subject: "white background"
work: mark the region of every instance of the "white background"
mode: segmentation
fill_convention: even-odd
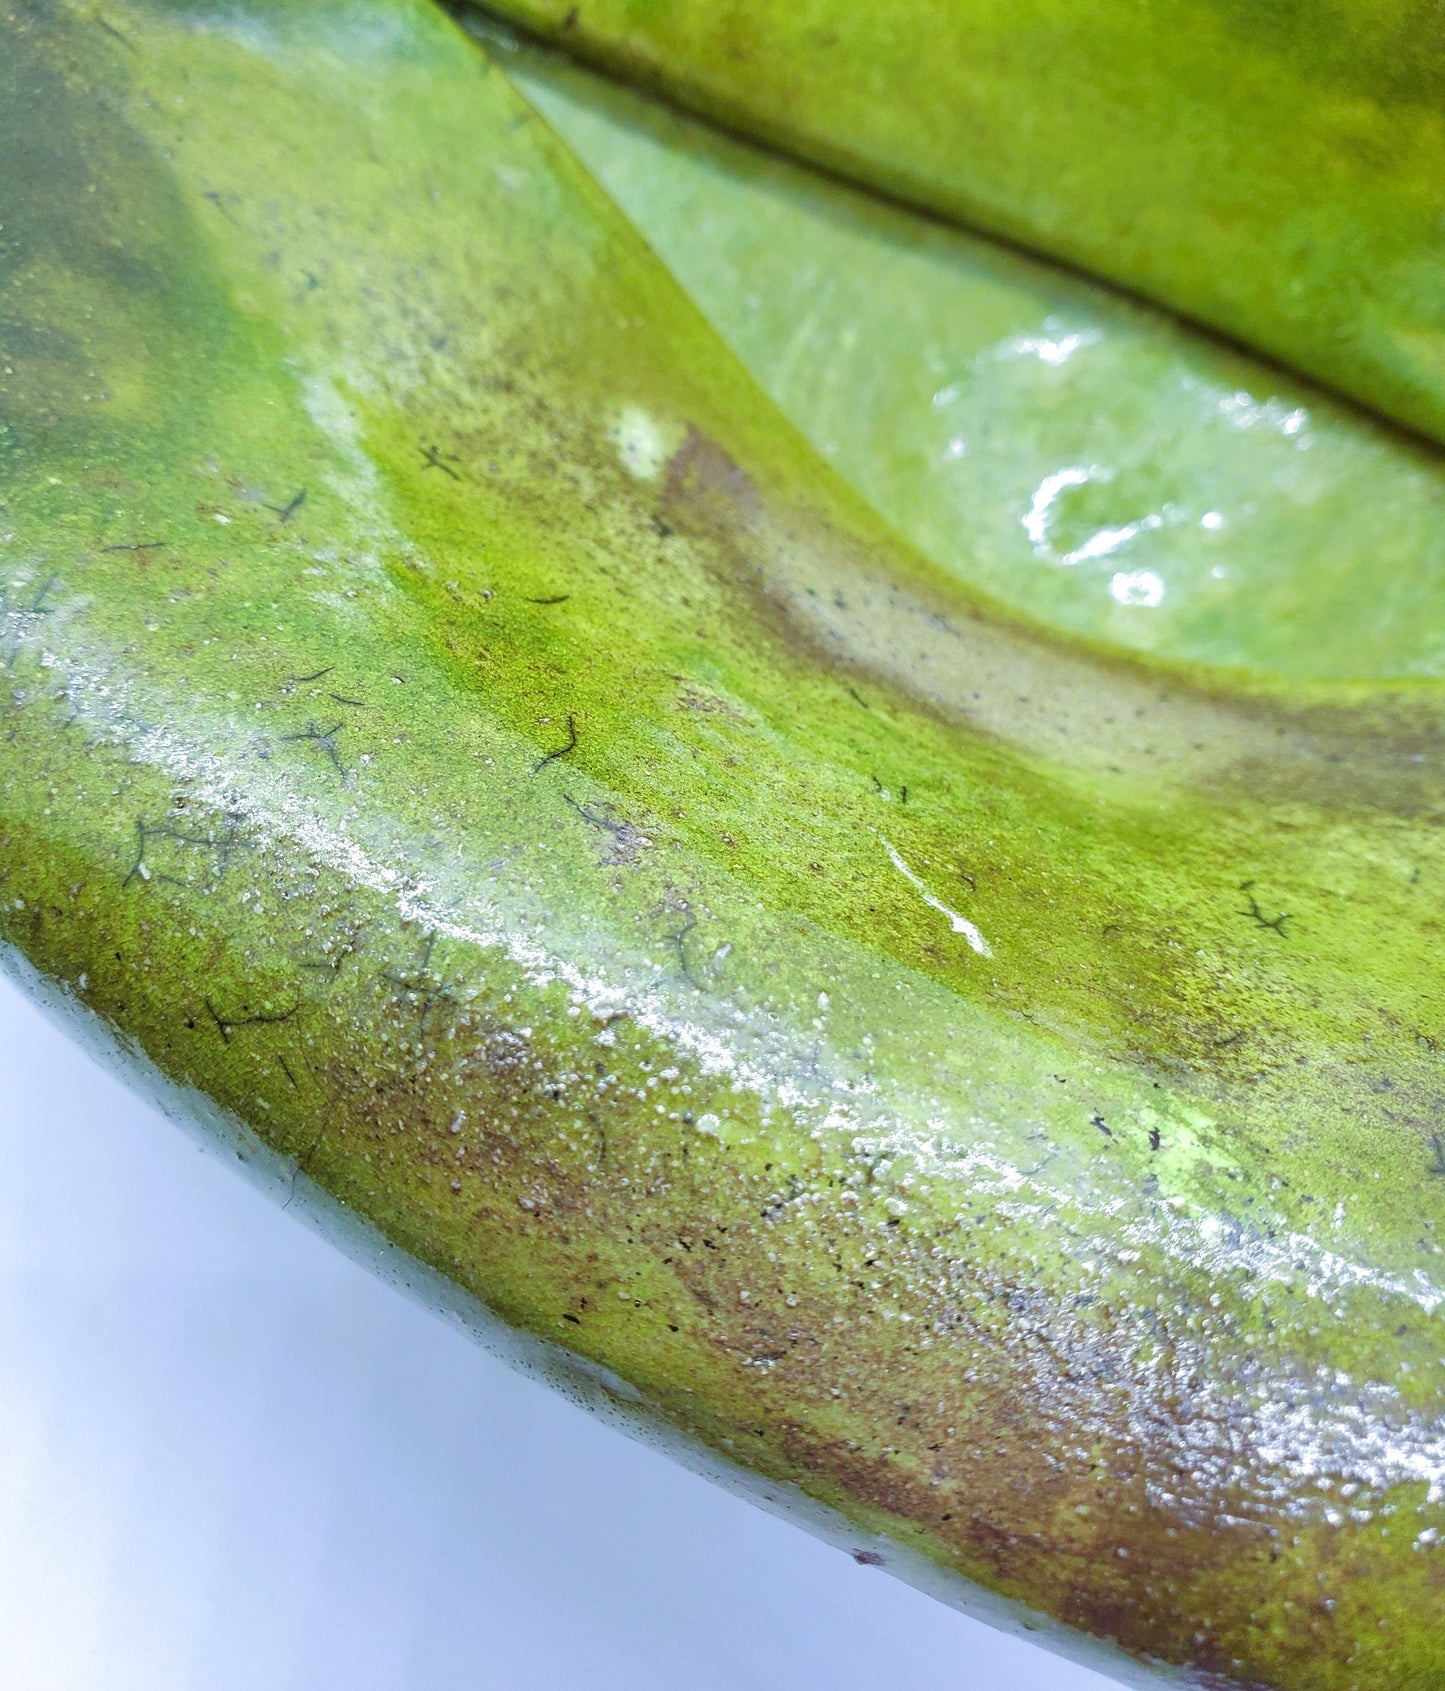
[[[1105,1691],[1106,1680],[983,1627],[683,1470],[511,1370],[323,1244],[73,1047],[0,975],[0,1683],[10,1691],[663,1691]]]

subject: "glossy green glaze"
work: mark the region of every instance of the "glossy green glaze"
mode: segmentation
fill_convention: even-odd
[[[900,210],[721,135],[558,54],[498,38],[510,74],[612,195],[766,391],[823,456],[908,540],[970,585],[1050,625],[1165,657],[1300,678],[1438,677],[1445,673],[1445,469],[1438,450],[1404,437],[1267,366],[1056,268]]]
[[[503,1317],[620,1375],[658,1422],[830,1505],[950,1573],[1217,1685],[1425,1691],[1442,1676],[1445,1498],[1439,1106],[1442,703],[1435,689],[1220,687],[1010,625],[903,546],[789,428],[582,169],[446,18],[409,0],[156,6],[17,7],[0,51],[3,691],[0,695],[0,933],[80,1006],[294,1162],[298,1204],[326,1192]]]
[[[500,0],[494,8],[708,115],[910,201],[1102,275],[1288,363],[1437,439],[1445,439],[1445,48],[1440,10],[1428,0],[1146,0],[853,0]]]

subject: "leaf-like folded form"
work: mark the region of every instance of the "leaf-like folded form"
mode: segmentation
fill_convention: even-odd
[[[1067,271],[891,205],[711,129],[568,58],[491,30],[508,72],[600,180],[762,386],[817,449],[907,540],[977,590],[1055,627],[1163,657],[1301,679],[1425,678],[1445,675],[1445,463],[1438,451],[1329,398],[1313,387]]]
[[[827,1521],[855,1547],[975,1605],[1097,1635],[1120,1674],[1149,1658],[1239,1684],[1394,1691],[1439,1680],[1445,1476],[1438,948],[1442,702],[1432,687],[1223,685],[1087,649],[988,612],[951,574],[915,554],[805,445],[579,164],[445,16],[412,0],[244,0],[226,7],[108,2],[15,8],[0,50],[0,587],[0,931],[9,965],[286,1198],[474,1325],[500,1317],[523,1355]]]
[[[493,8],[712,117],[885,191],[1111,279],[1339,388],[1437,440],[1445,439],[1445,43],[1439,9],[1420,0],[1355,0],[1350,5],[1206,0],[852,0],[497,0]]]

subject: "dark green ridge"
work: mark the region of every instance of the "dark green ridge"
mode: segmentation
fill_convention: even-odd
[[[30,6],[4,21],[0,713],[0,934],[179,1087],[196,1087],[319,1188],[508,1321],[615,1373],[659,1421],[960,1576],[1211,1684],[1425,1689],[1441,1675],[1440,1102],[1438,690],[1224,688],[1005,622],[900,543],[783,421],[583,170],[440,12],[399,0],[281,6]]]
[[[1284,363],[1442,442],[1445,438],[1445,20],[1432,0],[865,0],[500,0],[491,8],[619,74],[795,156],[1117,283]]]
[[[1050,626],[1162,657],[1299,679],[1439,677],[1445,670],[1445,468],[1439,454],[1267,365],[1059,269],[827,180],[781,157],[732,140],[561,55],[510,39],[491,28],[509,74],[593,172],[773,400],[818,450],[905,539],[977,590]],[[472,28],[485,25],[470,7],[460,14]]]

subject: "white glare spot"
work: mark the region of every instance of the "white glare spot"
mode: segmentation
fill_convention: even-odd
[[[1222,528],[1226,522],[1223,514],[1217,511],[1207,511],[1200,519],[1200,524],[1203,528],[1213,531]]]
[[[1061,494],[1068,488],[1112,479],[1112,471],[1100,466],[1067,466],[1044,477],[1032,497],[1029,510],[1020,521],[1036,551],[1042,556],[1053,556],[1049,539],[1049,531],[1052,519],[1052,509]]]
[[[1126,545],[1142,532],[1148,532],[1162,527],[1166,518],[1160,513],[1150,513],[1132,523],[1098,530],[1074,550],[1064,555],[1059,561],[1070,566],[1096,558],[1109,556]]]
[[[1061,366],[1076,352],[1099,344],[1103,337],[1098,329],[1089,329],[1055,336],[1020,334],[998,344],[988,355],[995,360],[1032,356],[1049,365]],[[1046,329],[1054,326],[1051,321],[1045,324]]]
[[[933,894],[922,880],[906,863],[893,845],[880,834],[879,838],[885,846],[893,866],[920,892],[926,904],[948,918],[954,932],[963,936],[974,951],[983,957],[993,957],[992,950],[978,928],[972,923],[948,907]]]
[[[1113,480],[1114,470],[1100,465],[1067,466],[1046,476],[1033,493],[1029,509],[1020,520],[1033,545],[1035,555],[1068,568],[1110,556],[1129,545],[1138,535],[1174,526],[1187,519],[1184,512],[1168,502],[1158,512],[1150,512],[1128,523],[1100,528],[1071,551],[1060,554],[1052,543],[1051,532],[1056,502],[1068,488]],[[1137,572],[1130,579],[1143,579],[1149,572]]]
[[[1117,572],[1111,579],[1109,590],[1112,598],[1121,605],[1153,607],[1161,603],[1165,593],[1164,583],[1158,574],[1149,570],[1138,570],[1126,572]]]
[[[960,459],[967,455],[967,444],[963,437],[955,437],[949,440],[946,449],[946,456],[951,459]]]
[[[669,456],[666,440],[657,423],[639,408],[629,407],[621,412],[609,433],[624,466],[631,475],[643,480],[654,480]]]
[[[1286,438],[1295,440],[1297,446],[1306,447],[1311,443],[1306,430],[1310,419],[1308,411],[1302,407],[1290,407],[1273,395],[1262,403],[1246,390],[1240,389],[1216,401],[1218,410],[1232,427],[1242,430],[1249,430],[1262,425],[1277,432]]]

